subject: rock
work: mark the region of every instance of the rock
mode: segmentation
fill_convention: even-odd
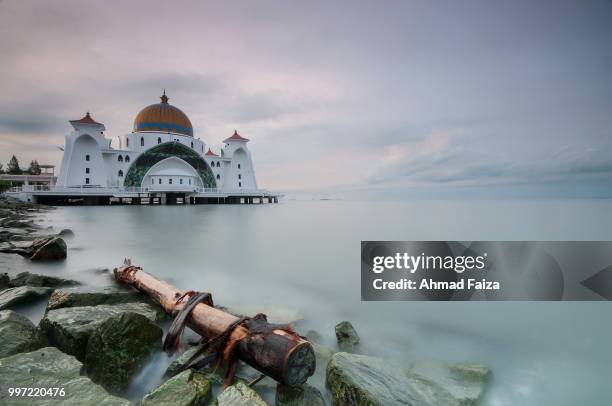
[[[359,337],[357,333],[350,322],[344,321],[335,326],[335,330],[336,336],[339,346],[342,351],[348,352],[352,352],[357,344],[359,343]]]
[[[6,228],[36,228],[37,226],[33,221],[29,220],[29,221],[18,220],[12,219],[14,220],[8,220],[3,222],[2,226]]]
[[[34,261],[61,260],[65,259],[67,256],[67,246],[64,240],[58,237],[50,237],[46,238],[35,240],[29,248],[30,254],[30,259]]]
[[[75,236],[74,232],[70,229],[62,229],[57,235],[58,237],[67,238],[74,238]]]
[[[334,355],[327,367],[326,382],[331,391],[334,405],[399,405],[422,406],[468,406],[477,404],[484,389],[489,373],[488,368],[477,365],[452,365],[434,362],[417,363],[406,371],[386,360],[373,357],[342,352]]]
[[[159,320],[162,316],[157,307],[143,303],[124,303],[126,304],[89,306],[56,309],[47,312],[39,325],[40,330],[49,338],[50,342],[65,352],[75,356],[80,360],[84,360],[89,337],[94,330],[112,316],[127,312],[132,312],[141,314],[153,321]]]
[[[11,288],[0,291],[0,310],[6,309],[6,308],[45,297],[51,293],[53,289],[44,287],[37,287],[23,286],[19,287]]]
[[[51,276],[36,274],[34,274],[27,272],[20,273],[10,281],[10,286],[13,287],[25,286],[48,287],[53,287],[70,286],[79,285],[80,283],[76,281]]]
[[[267,404],[260,396],[257,392],[241,381],[237,381],[236,383],[228,387],[218,396],[217,401],[218,406],[266,406]]]
[[[408,370],[408,377],[414,389],[424,398],[428,405],[464,406],[477,404],[483,393],[490,376],[490,371],[486,366],[475,364],[460,364],[456,365],[432,361],[417,363]]]
[[[0,252],[9,253],[15,253],[23,256],[35,261],[56,260],[62,260],[66,258],[67,254],[67,247],[65,241],[61,238],[53,236],[40,238],[35,240],[30,244],[26,246],[16,246],[11,244],[7,247],[0,248]]]
[[[18,313],[8,310],[0,311],[0,358],[2,358],[22,352],[29,352],[40,348],[42,344],[35,326],[30,320]]]
[[[163,331],[152,321],[141,314],[129,312],[125,312],[111,317],[106,320],[92,332],[88,341],[85,359],[85,363],[88,374],[93,381],[100,384],[112,393],[119,394],[127,388],[134,373],[149,360],[154,351],[161,349]]]
[[[145,295],[133,289],[126,289],[114,287],[94,288],[89,287],[85,288],[81,287],[73,288],[58,289],[54,291],[50,298],[47,306],[47,310],[51,310],[69,307],[91,306],[95,306],[103,304],[108,305],[136,302],[148,302],[149,300]]]
[[[183,372],[171,378],[152,392],[143,398],[140,404],[142,406],[164,405],[185,406],[192,406],[206,405],[211,395],[211,382],[204,377],[204,375],[190,369]]]
[[[10,283],[10,278],[7,273],[2,273],[4,274],[0,274],[0,290],[3,290],[8,288]]]
[[[8,236],[25,235],[29,233],[27,230],[19,228],[6,228],[1,230],[0,229],[0,233],[1,233]]]
[[[176,359],[169,365],[165,373],[166,375],[171,376],[176,374],[181,366],[191,358],[203,345],[196,345],[192,346],[186,350]]]
[[[408,405],[412,406],[423,405],[419,396],[409,387],[407,377],[402,369],[394,366],[385,360],[372,357],[341,352],[334,355],[326,368],[326,382],[331,391],[334,405]]]
[[[276,406],[325,406],[325,401],[320,391],[312,386],[306,384],[301,386],[293,387],[278,384],[277,386],[275,402]]]
[[[35,402],[29,403],[39,406],[53,406],[60,403],[71,405],[126,406],[130,404],[127,400],[109,395],[101,386],[95,384],[87,377],[81,375],[82,364],[73,357],[63,353],[56,348],[48,347],[33,352],[17,354],[9,357],[0,359],[0,388],[17,387],[63,388],[65,394],[56,398],[37,398]],[[28,399],[9,397],[8,391],[4,389],[0,393],[0,404],[8,406],[28,404]]]

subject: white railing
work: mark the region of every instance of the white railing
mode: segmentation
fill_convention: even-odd
[[[99,185],[84,185],[64,187],[44,185],[23,185],[10,188],[8,193],[17,193],[40,192],[76,194],[133,194],[148,193],[171,192],[194,193],[221,193],[231,195],[267,196],[271,194],[268,190],[262,189],[219,190],[218,188],[188,187],[185,185],[177,185],[173,188],[168,188],[168,185],[158,188],[154,184],[149,187],[123,187],[115,186],[103,187]]]

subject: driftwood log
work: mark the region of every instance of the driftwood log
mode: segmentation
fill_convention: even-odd
[[[316,365],[313,347],[307,340],[283,330],[277,328],[270,334],[264,337],[257,335],[249,335],[245,338],[245,327],[239,326],[232,332],[231,339],[241,339],[237,348],[238,358],[263,373],[283,384],[291,386],[301,385],[314,373]],[[187,301],[176,302],[184,293],[171,285],[154,277],[140,269],[135,272],[131,272],[134,267],[127,261],[121,266],[114,269],[115,279],[119,282],[128,284],[145,293],[164,308],[166,312],[173,316],[177,314]],[[220,334],[240,318],[203,303],[198,303],[187,318],[187,325],[196,332],[206,338],[211,338]]]

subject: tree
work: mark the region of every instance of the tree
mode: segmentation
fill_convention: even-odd
[[[7,165],[7,171],[5,171],[9,174],[22,174],[23,171],[21,169],[19,165],[19,163],[15,155],[13,155],[11,159]]]
[[[3,166],[0,162],[0,174],[3,174],[4,173]]]
[[[32,160],[28,169],[28,173],[32,175],[40,175],[41,173],[41,169],[37,160]]]
[[[4,180],[0,180],[0,194],[4,192],[10,188],[12,187],[11,182],[9,182]]]

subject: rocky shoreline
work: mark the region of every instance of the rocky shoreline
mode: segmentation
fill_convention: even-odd
[[[138,405],[267,405],[259,390],[265,385],[270,390],[270,378],[249,387],[257,372],[245,365],[240,366],[234,384],[225,389],[221,387],[223,372],[209,369],[184,371],[177,374],[178,367],[197,350],[197,346],[188,347],[170,364],[160,385],[133,403],[126,399],[128,386],[155,355],[160,353],[164,331],[162,327],[169,319],[162,309],[141,293],[131,288],[120,285],[98,288],[82,285],[76,281],[14,270],[0,277],[0,404],[22,404],[29,399],[10,396],[6,388],[64,388],[63,396],[36,398],[35,404],[50,405],[62,400],[67,404]],[[326,405],[369,405],[465,406],[478,404],[492,374],[485,366],[473,364],[450,364],[433,361],[414,362],[410,365],[395,365],[392,361],[360,354],[360,337],[349,321],[343,321],[331,332],[308,331],[307,335],[314,347],[319,370],[325,370],[326,391],[322,391],[308,384],[299,387],[271,386],[275,393],[274,404],[281,406]],[[66,244],[64,239],[73,236],[69,229],[56,234],[37,225],[33,218],[48,208],[0,199],[0,255],[21,255],[32,260],[62,260],[66,258]],[[44,315],[37,326],[18,312],[18,305],[47,300]],[[325,346],[323,337],[335,334],[337,346]]]

